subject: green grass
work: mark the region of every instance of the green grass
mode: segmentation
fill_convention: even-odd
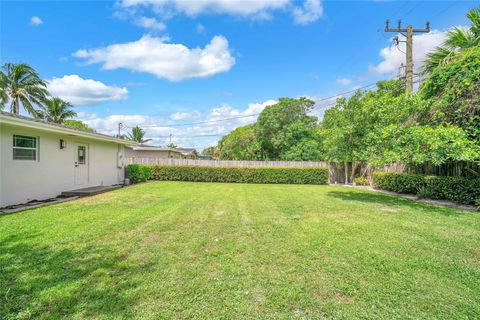
[[[57,318],[88,319],[232,318],[316,319],[320,318],[437,319],[480,319],[480,215],[418,203],[399,198],[351,188],[327,186],[226,184],[206,183],[152,182],[118,190],[97,196],[0,217],[0,318],[11,319]]]

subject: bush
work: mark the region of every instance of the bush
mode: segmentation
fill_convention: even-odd
[[[367,179],[363,177],[356,177],[358,178],[354,178],[354,181],[355,185],[366,186],[364,185],[369,185],[369,183],[368,179]]]
[[[147,165],[135,164],[128,164],[126,168],[126,174],[127,178],[129,178],[131,183],[145,182],[151,178],[152,170],[151,166]]]
[[[480,194],[480,179],[469,179],[461,177],[453,177],[431,176],[413,174],[373,172],[373,184],[375,188],[387,190],[402,193],[408,193],[415,194],[420,197],[435,199],[447,200],[463,204],[474,204]]]
[[[248,183],[256,183],[261,184],[265,183],[272,184],[327,184],[328,180],[328,169],[315,167],[301,168],[252,167],[220,167],[190,166],[157,165],[152,167],[152,180],[184,181],[213,182]]]

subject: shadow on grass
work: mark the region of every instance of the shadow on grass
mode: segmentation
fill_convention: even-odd
[[[126,296],[126,292],[137,285],[129,276],[146,270],[148,264],[136,265],[127,263],[125,257],[113,252],[104,246],[85,246],[80,244],[78,248],[70,248],[62,244],[55,248],[39,245],[32,245],[30,241],[38,235],[20,233],[3,239],[0,243],[0,314],[2,319],[34,319],[42,317],[51,318],[83,317],[88,318],[131,318],[135,316],[132,308],[135,304],[134,300]]]
[[[460,210],[423,203],[393,195],[388,195],[379,193],[363,191],[346,190],[344,191],[328,191],[326,195],[346,201],[354,201],[391,206],[393,207],[408,208],[430,213],[434,212],[440,214],[448,216],[453,215],[465,214],[465,212]]]

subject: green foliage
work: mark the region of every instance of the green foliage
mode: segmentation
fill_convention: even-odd
[[[457,126],[447,123],[436,123],[431,121],[432,107],[432,102],[417,95],[403,94],[404,85],[399,81],[384,81],[377,84],[378,90],[364,92],[358,91],[349,99],[339,99],[336,106],[326,111],[324,118],[321,124],[324,146],[328,160],[334,162],[353,162],[363,161],[379,167],[394,163],[418,164],[428,162],[439,165],[451,160],[460,161],[472,161],[478,159],[480,153],[478,144],[472,141],[465,130]]]
[[[440,165],[451,159],[458,161],[472,161],[478,158],[479,154],[479,146],[469,139],[466,132],[462,129],[458,127],[449,125],[434,127],[423,125],[414,125],[408,126],[390,125],[380,130],[377,136],[370,141],[376,141],[369,147],[371,152],[369,158],[369,162],[377,166],[382,166],[394,163],[401,163],[418,164],[429,162],[435,165]]]
[[[327,184],[328,180],[328,168],[287,168],[253,167],[215,167],[158,165],[152,167],[152,174],[151,178],[155,180],[180,181],[220,182],[275,184]]]
[[[420,197],[443,200],[447,200],[463,204],[475,204],[480,194],[480,179],[469,179],[461,177],[450,177],[430,176],[411,174],[392,173],[380,172],[373,172],[373,183],[376,188],[402,193],[407,193],[416,194]]]
[[[203,149],[201,154],[204,156],[209,156],[215,159],[218,158],[218,148],[214,146],[210,146],[212,147],[208,147],[204,149]]]
[[[424,185],[424,175],[409,174],[397,173],[377,172],[373,172],[373,186],[376,188],[396,192],[401,193],[405,193],[416,194]]]
[[[50,122],[61,124],[65,122],[69,118],[77,116],[77,114],[72,108],[72,104],[57,97],[53,97],[55,98],[45,100],[41,106],[41,108],[38,112],[39,117],[46,120]]]
[[[258,155],[258,146],[256,145],[256,141],[254,125],[248,125],[246,126],[238,127],[220,140],[218,144],[218,155],[219,159],[224,160],[253,160],[257,159]]]
[[[363,177],[355,177],[357,178],[353,178],[355,179],[353,180],[356,185],[365,186],[365,185],[369,185],[369,183],[368,179],[367,179]]]
[[[130,164],[126,166],[126,174],[127,178],[129,178],[131,183],[135,183],[144,182],[150,179],[152,175],[152,167],[148,165],[134,164]]]
[[[259,158],[267,160],[323,160],[323,155],[321,152],[321,141],[318,132],[318,121],[317,117],[308,115],[315,103],[311,100],[303,97],[298,99],[286,98],[280,98],[278,103],[265,108],[259,116],[255,127],[255,135],[259,150]]]
[[[8,100],[11,100],[10,108],[10,112],[19,114],[21,105],[27,112],[35,117],[39,116],[38,112],[35,108],[35,105],[41,105],[46,99],[48,95],[47,86],[46,82],[40,78],[39,74],[30,66],[26,64],[19,64],[5,63],[0,72],[0,107],[4,107]]]
[[[65,125],[78,129],[89,132],[93,133],[94,131],[95,130],[89,127],[88,126],[88,125],[79,120],[74,120],[68,119],[70,120],[64,120],[63,123]]]
[[[127,134],[127,138],[130,140],[135,141],[139,143],[145,143],[151,140],[152,139],[144,139],[145,133],[145,131],[141,128],[138,126],[136,126],[132,128],[131,132]]]
[[[178,147],[179,146],[174,143],[170,143],[166,145],[169,149],[170,148],[174,149]],[[148,141],[151,139],[146,140]]]
[[[437,69],[456,61],[459,55],[464,51],[470,48],[480,47],[480,8],[474,8],[467,13],[467,17],[471,23],[470,28],[466,29],[460,27],[456,27],[449,31],[446,39],[443,45],[437,48],[432,52],[427,54],[427,60],[426,60],[422,70],[425,75],[433,72]]]
[[[480,198],[478,198],[477,200],[476,198],[475,205],[476,206],[478,211],[480,211]]]
[[[467,131],[470,137],[480,142],[480,47],[476,47],[464,51],[460,53],[454,62],[438,67],[431,73],[429,77],[421,87],[419,93],[424,99],[430,99],[432,102],[432,113],[434,123],[445,123],[457,125]]]

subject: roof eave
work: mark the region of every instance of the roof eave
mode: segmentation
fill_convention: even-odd
[[[44,123],[36,122],[24,119],[0,115],[0,123],[12,125],[19,125],[23,127],[42,130],[52,132],[64,134],[97,140],[117,143],[126,145],[130,145],[134,146],[139,144],[133,141],[121,139],[116,138],[97,134],[64,127],[58,127]]]

